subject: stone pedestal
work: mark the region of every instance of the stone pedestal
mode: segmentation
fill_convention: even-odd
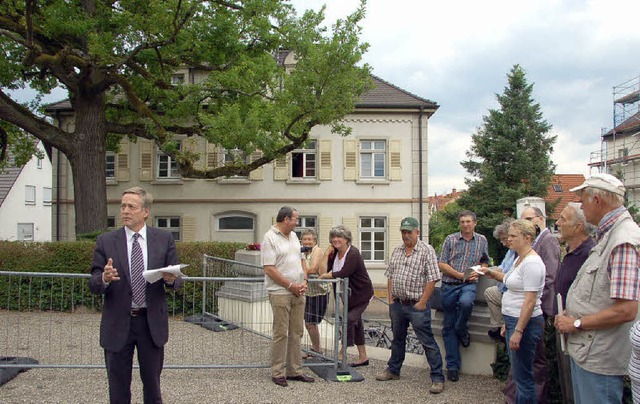
[[[272,313],[263,280],[264,274],[261,265],[260,251],[238,250],[235,255],[234,272],[243,278],[256,278],[256,282],[240,281],[225,281],[216,294],[218,301],[218,315],[223,319],[248,329],[264,334],[271,335]]]

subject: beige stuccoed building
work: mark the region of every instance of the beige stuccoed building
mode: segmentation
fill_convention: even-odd
[[[158,150],[152,142],[140,139],[137,144],[124,140],[118,154],[108,153],[106,174],[109,224],[114,227],[120,227],[119,210],[120,198],[124,189],[139,185],[151,191],[154,197],[154,204],[148,224],[170,230],[178,241],[218,241],[259,242],[272,224],[279,207],[290,204],[300,212],[300,229],[313,228],[319,233],[319,246],[327,247],[329,230],[335,225],[344,224],[353,231],[354,243],[362,252],[374,283],[378,288],[386,285],[384,271],[392,249],[401,243],[399,228],[401,219],[406,216],[414,216],[423,222],[423,233],[427,235],[427,148],[428,120],[439,107],[436,103],[403,90],[374,76],[375,87],[363,96],[352,113],[344,118],[343,123],[354,130],[349,138],[333,134],[329,127],[316,127],[311,131],[312,144],[253,171],[248,177],[221,178],[210,180],[180,178],[175,161]],[[74,212],[71,170],[64,155],[54,150],[53,169],[53,240],[74,240]],[[199,164],[218,165],[233,156],[234,150],[221,150],[203,140],[184,137],[180,146],[202,154]],[[72,112],[68,100],[48,106],[47,111],[64,130],[70,130]]]

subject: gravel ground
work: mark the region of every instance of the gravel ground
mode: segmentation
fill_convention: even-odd
[[[457,383],[446,382],[443,394],[431,395],[428,391],[430,384],[427,369],[404,366],[400,380],[381,382],[375,381],[375,375],[385,369],[385,361],[370,359],[370,366],[357,369],[366,379],[361,382],[342,383],[325,381],[319,378],[312,384],[291,381],[286,389],[271,383],[269,368],[235,369],[165,369],[162,376],[163,399],[168,403],[222,402],[227,403],[293,403],[319,401],[337,403],[401,403],[426,401],[436,403],[496,403],[504,400],[501,391],[502,383],[488,376],[462,375]],[[74,358],[72,363],[91,363],[102,364],[102,353],[97,344],[99,313],[65,314],[38,313],[18,314],[0,310],[0,356],[24,356],[36,358],[43,363],[65,363],[66,358]],[[0,403],[102,403],[108,401],[105,369],[32,369],[19,375],[14,379],[0,387]],[[234,361],[259,365],[268,363],[268,344],[252,334],[238,330],[214,333],[184,322],[172,321],[170,339],[165,363],[236,363],[232,362],[220,362],[220,357],[230,354]],[[142,402],[141,383],[134,369],[133,402]],[[307,374],[312,375],[310,369],[304,369]]]

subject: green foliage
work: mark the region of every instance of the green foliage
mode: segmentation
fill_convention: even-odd
[[[456,202],[453,202],[446,205],[444,209],[431,215],[429,221],[429,242],[433,247],[438,255],[440,254],[445,238],[450,234],[459,231],[458,215],[460,208]]]
[[[490,364],[493,371],[493,376],[497,379],[503,382],[507,380],[508,375],[510,367],[510,363],[507,350],[505,344],[497,344],[496,362]]]
[[[547,188],[555,169],[551,156],[556,137],[548,134],[552,127],[543,118],[540,105],[532,99],[533,85],[527,83],[525,72],[519,65],[515,65],[508,75],[508,85],[497,98],[500,108],[489,110],[489,114],[483,117],[483,124],[472,137],[472,146],[467,152],[468,160],[460,163],[472,177],[464,179],[469,189],[457,202],[462,208],[474,211],[478,217],[477,232],[491,236],[494,227],[506,218],[514,215],[517,199],[528,196],[545,197]],[[490,250],[499,251],[499,242],[491,237],[487,237],[490,243]]]
[[[72,311],[81,306],[100,308],[100,298],[90,293],[87,286],[87,278],[34,277],[20,276],[0,276],[0,308],[4,309]],[[31,243],[0,241],[0,271],[75,274],[89,274],[95,243],[91,241],[45,243]],[[199,277],[203,275],[202,267],[204,254],[211,256],[233,260],[236,251],[246,246],[241,243],[205,242],[179,242],[176,246],[181,263],[190,265],[184,271],[187,276]],[[202,312],[202,282],[186,282],[183,288],[176,293],[174,298],[169,300],[170,311],[187,315]],[[209,287],[208,300],[212,300],[214,289]]]
[[[178,162],[181,175],[187,178],[215,178],[232,175],[244,175],[298,147],[308,140],[311,129],[318,125],[328,125],[339,134],[349,134],[349,129],[338,122],[352,110],[359,97],[372,86],[369,66],[361,62],[368,45],[360,40],[365,1],[353,12],[326,29],[323,24],[324,12],[307,11],[300,16],[286,0],[246,0],[235,2],[189,0],[158,0],[105,2],[93,0],[0,1],[0,118],[0,124],[24,129],[65,154],[75,174],[76,235],[101,230],[106,222],[106,202],[97,197],[106,193],[104,182],[89,174],[103,166],[106,150],[117,151],[119,139],[149,139]],[[66,89],[75,114],[60,126],[42,119],[32,104],[27,110],[4,91],[29,87],[39,91],[36,101],[56,87]],[[260,150],[261,157],[206,169],[195,163],[206,159],[204,153],[175,148],[174,137],[198,136],[215,146],[241,151],[245,157]],[[284,65],[283,55],[295,54],[295,65]],[[182,74],[183,80],[173,81],[177,74]],[[63,132],[66,127],[75,129],[73,133]]]

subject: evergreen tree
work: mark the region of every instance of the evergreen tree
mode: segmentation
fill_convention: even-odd
[[[477,231],[488,236],[492,253],[497,251],[498,241],[491,236],[493,228],[507,217],[514,216],[517,199],[528,196],[544,197],[555,168],[551,156],[556,137],[548,134],[552,126],[542,117],[541,106],[532,98],[533,84],[527,83],[525,71],[518,65],[514,65],[507,76],[508,84],[501,95],[496,95],[500,108],[489,110],[489,114],[483,117],[483,124],[472,137],[472,145],[466,154],[469,159],[460,163],[472,177],[464,179],[469,189],[457,202],[462,208],[474,211],[478,217]]]

